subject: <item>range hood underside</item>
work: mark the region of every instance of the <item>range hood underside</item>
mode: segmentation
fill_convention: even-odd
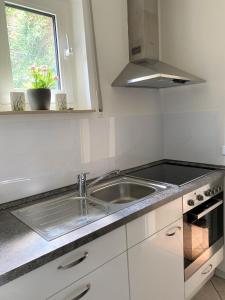
[[[206,81],[166,64],[159,61],[155,61],[145,60],[145,61],[137,63],[130,62],[120,74],[117,78],[112,84],[112,86],[119,87],[125,87],[148,88],[154,88],[156,89],[173,87],[178,86],[182,86],[201,83]]]

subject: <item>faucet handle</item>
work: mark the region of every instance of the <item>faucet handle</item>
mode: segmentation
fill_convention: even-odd
[[[77,178],[79,183],[80,180],[86,180],[87,175],[91,174],[89,173],[91,172],[83,172],[79,174],[78,174]]]

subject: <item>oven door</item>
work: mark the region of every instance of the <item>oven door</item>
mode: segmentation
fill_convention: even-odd
[[[223,246],[223,200],[217,198],[213,198],[188,212],[184,216],[184,255],[185,277],[185,281],[189,278],[211,257]]]

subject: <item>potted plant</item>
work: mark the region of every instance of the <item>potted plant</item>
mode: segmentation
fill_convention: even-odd
[[[32,110],[48,110],[50,109],[51,99],[51,88],[55,86],[55,83],[58,79],[58,77],[54,75],[53,71],[46,66],[38,67],[34,65],[31,68],[31,74],[32,80],[30,86],[32,87],[27,90],[27,94],[30,106]]]

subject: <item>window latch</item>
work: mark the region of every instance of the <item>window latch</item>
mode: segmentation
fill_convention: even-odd
[[[64,57],[67,58],[73,55],[73,49],[74,48],[70,47],[68,35],[66,33],[66,48],[64,50]]]

